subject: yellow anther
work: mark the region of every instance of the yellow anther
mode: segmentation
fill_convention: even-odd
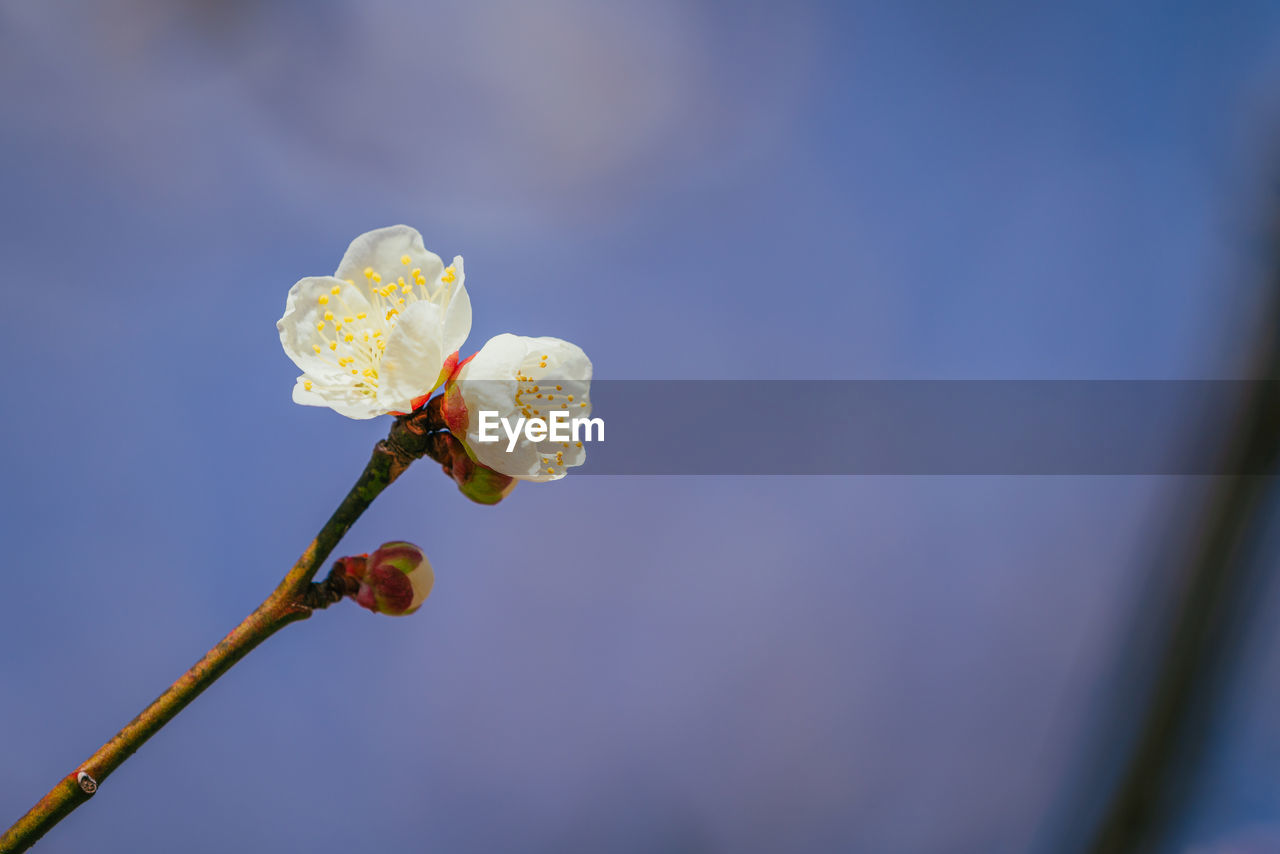
[[[550,357],[546,354],[543,354],[540,358],[542,359],[541,360],[545,361]]]
[[[326,305],[329,301],[329,297],[326,293],[319,296],[318,301],[321,306]]]
[[[552,394],[548,394],[547,396],[547,400],[549,401],[554,400],[554,395]]]
[[[366,368],[363,372],[364,376],[377,379],[378,374],[376,370],[372,368]]]
[[[336,295],[340,294],[341,290],[341,285],[333,285],[330,290],[331,294]]]
[[[568,394],[567,399],[570,403],[574,401],[574,397],[573,395],[569,395]]]
[[[325,327],[325,323],[322,321],[317,323],[317,327],[316,327],[318,331],[322,331]]]
[[[304,384],[304,389],[308,391],[312,390],[312,385],[313,385],[311,381],[305,381]]]
[[[442,276],[441,279],[444,283],[452,283],[456,278],[455,266],[449,265],[451,266],[446,267]]]
[[[382,330],[377,330],[373,332],[374,337],[378,337],[382,335],[383,334]]]
[[[580,405],[580,407],[585,408],[587,405],[587,403],[585,402],[581,402]]]
[[[359,373],[358,369],[351,368],[351,374],[354,375],[358,375]]]
[[[535,395],[537,398],[541,398],[544,396],[540,393],[539,393]]]
[[[336,351],[337,346],[337,342],[335,341],[331,341],[333,342],[329,342],[329,349],[332,351]]]
[[[323,316],[325,321],[331,321],[334,319],[334,315],[332,311],[325,311]]]
[[[344,341],[349,343],[353,341],[354,335],[348,332],[344,336]]]
[[[362,320],[366,318],[366,313],[362,312],[361,312],[356,315],[357,319],[361,319]]]
[[[553,474],[555,473],[555,469],[554,468],[549,466],[547,469],[547,473],[549,474]]]
[[[381,350],[385,350],[385,340],[379,339],[378,344],[378,349]]]
[[[409,294],[413,292],[412,286],[406,284],[402,286],[401,291],[405,294]]]
[[[583,447],[582,443],[580,441],[575,443],[576,447],[581,448]]]
[[[411,263],[411,257],[407,254],[401,255],[401,263],[407,266]]]
[[[321,349],[320,345],[316,344],[313,344],[313,348],[315,352],[317,354],[321,353]]]
[[[546,362],[542,362],[539,366],[541,368],[545,368],[547,367],[547,363]]]
[[[559,391],[563,390],[561,385],[556,385],[556,390]]]
[[[532,387],[532,391],[537,392],[541,389],[536,385]]]
[[[381,283],[381,277],[379,273],[373,272],[371,279],[376,283]]]
[[[354,322],[354,318],[353,318],[349,316],[345,316],[342,321],[346,324],[350,324]]]
[[[371,267],[366,267],[363,272],[364,276],[367,278],[372,278],[375,274]]]

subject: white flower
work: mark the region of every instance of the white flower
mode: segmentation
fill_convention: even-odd
[[[290,289],[284,314],[277,324],[284,351],[303,372],[293,390],[294,403],[328,407],[350,418],[365,419],[392,412],[411,412],[414,403],[437,388],[446,377],[445,362],[461,346],[471,328],[471,305],[464,286],[463,259],[458,255],[447,268],[439,256],[426,250],[420,233],[402,224],[367,232],[351,242],[334,276],[303,278]]]
[[[591,413],[590,386],[593,365],[580,347],[556,337],[527,337],[503,333],[489,340],[482,349],[460,367],[448,388],[444,404],[446,422],[454,434],[465,443],[477,461],[502,474],[523,480],[544,481],[560,479],[569,469],[586,461],[582,442],[531,441],[522,433],[509,453],[506,435],[498,442],[479,442],[479,412],[491,410],[514,426],[518,418],[550,420],[551,410],[568,410],[570,418],[587,418]]]

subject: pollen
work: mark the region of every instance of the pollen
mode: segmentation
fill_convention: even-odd
[[[325,327],[325,323],[323,321],[319,322],[318,322],[316,327],[318,331],[322,331]]]
[[[574,395],[569,395],[568,394],[567,399],[570,403],[574,401]]]
[[[318,301],[320,305],[327,305],[329,301],[329,297],[326,293],[319,296]]]
[[[379,283],[381,282],[381,276],[376,272],[374,272],[371,277],[374,282]]]
[[[349,332],[344,335],[344,341],[349,343],[353,341],[354,337],[352,333]]]
[[[357,320],[358,319],[364,320],[367,316],[366,313],[362,312],[361,312],[356,315]]]
[[[307,392],[311,390],[313,385],[311,381],[304,381],[304,388]]]
[[[363,275],[367,278],[371,279],[375,274],[371,267],[366,267],[363,272]]]
[[[559,391],[563,390],[561,385],[556,385],[556,390]]]
[[[333,285],[330,290],[331,294],[336,295],[340,294],[341,290],[341,285]]]
[[[322,349],[319,344],[313,344],[313,349],[317,354],[321,353]]]
[[[337,343],[336,341],[333,341],[329,342],[329,349],[332,351],[336,351],[337,347]]]
[[[334,315],[332,311],[326,311],[323,316],[324,320],[328,321],[332,321],[334,319]]]
[[[408,266],[411,262],[411,258],[407,253],[401,256],[400,260],[403,265]]]
[[[447,283],[451,283],[455,281],[456,277],[456,271],[454,266],[452,265],[446,267],[441,278],[442,282]]]

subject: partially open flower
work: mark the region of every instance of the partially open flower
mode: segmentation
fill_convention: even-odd
[[[348,589],[354,588],[350,595],[360,605],[374,612],[395,616],[407,615],[415,612],[430,593],[434,583],[434,575],[431,565],[421,550],[416,545],[406,542],[389,542],[371,554],[345,557],[336,562],[334,571],[349,579]]]
[[[476,355],[461,363],[447,383],[442,412],[447,426],[477,461],[498,472],[521,480],[544,481],[559,479],[572,467],[585,463],[585,449],[579,440],[530,439],[525,433],[510,438],[499,430],[500,441],[481,441],[481,412],[497,413],[489,422],[505,420],[511,425],[537,418],[550,424],[552,411],[568,412],[567,418],[589,418],[591,410],[589,394],[593,365],[581,348],[563,339],[502,334],[490,339]]]
[[[464,285],[463,260],[459,255],[447,268],[439,256],[425,249],[421,235],[410,227],[399,225],[368,232],[352,242],[333,277],[305,277],[290,289],[284,314],[277,324],[283,348],[303,373],[292,392],[295,403],[328,407],[348,417],[364,419],[392,412],[407,412],[445,381],[453,365],[449,360],[465,340],[471,325],[471,305]]]

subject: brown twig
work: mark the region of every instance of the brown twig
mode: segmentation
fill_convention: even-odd
[[[396,418],[386,439],[378,443],[361,476],[272,594],[255,610],[108,742],[62,780],[0,838],[0,854],[14,854],[28,849],[49,830],[95,793],[102,782],[147,740],[250,651],[286,625],[309,617],[315,610],[336,602],[347,591],[332,577],[316,584],[311,579],[349,529],[380,493],[416,459],[426,455],[437,459],[441,445],[435,433],[443,427],[437,398],[421,410]]]

